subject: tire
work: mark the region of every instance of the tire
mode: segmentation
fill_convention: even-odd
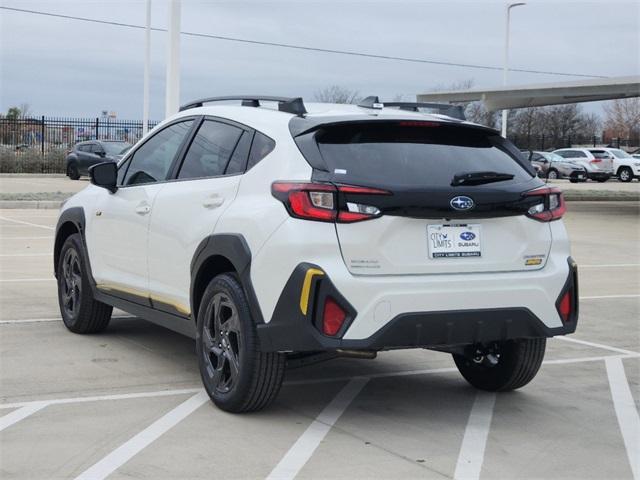
[[[80,174],[77,165],[74,163],[70,163],[67,168],[67,176],[72,180],[77,180],[80,178]]]
[[[70,331],[80,334],[96,333],[102,331],[108,326],[112,312],[112,306],[94,300],[87,268],[85,264],[83,252],[83,243],[80,234],[73,234],[68,237],[62,247],[58,262],[58,296],[60,311],[65,325]]]
[[[580,181],[577,179],[570,179],[570,183],[577,183]]]
[[[549,179],[554,180],[559,178],[558,171],[554,169],[550,169],[547,173],[547,179]]]
[[[628,183],[626,182],[631,182],[633,178],[633,171],[628,167],[621,167],[618,171],[618,180],[621,182]]]
[[[261,352],[256,330],[242,286],[234,274],[221,274],[213,279],[206,288],[198,311],[196,345],[200,373],[206,391],[215,404],[223,410],[234,413],[255,411],[265,408],[275,399],[280,389],[284,375],[286,358],[284,354],[275,352]]]
[[[597,177],[597,182],[602,183],[606,182],[608,181],[610,177],[599,177],[598,179]]]
[[[546,338],[536,338],[532,339],[523,339],[499,342],[498,347],[499,356],[497,364],[491,366],[477,363],[469,356],[453,354],[454,360],[458,369],[464,378],[473,386],[481,390],[492,391],[509,391],[517,389],[527,384],[535,377],[543,361],[546,345]]]

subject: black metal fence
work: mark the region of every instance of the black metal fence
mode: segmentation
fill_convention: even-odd
[[[107,118],[64,118],[43,116],[39,118],[0,118],[0,173],[64,173],[64,159],[66,152],[79,142],[87,140],[119,140],[134,143],[141,138],[143,130],[141,121],[118,120]],[[150,121],[148,125],[150,129],[157,125],[158,121]]]

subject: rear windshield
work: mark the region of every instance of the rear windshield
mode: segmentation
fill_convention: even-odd
[[[608,159],[611,157],[610,156],[607,152],[603,151],[596,151],[592,150],[590,151],[595,158],[600,159]]]
[[[496,134],[478,129],[427,122],[403,121],[395,122],[355,123],[324,128],[315,136],[318,146],[330,172],[336,181],[345,180],[356,184],[382,185],[387,184],[411,186],[448,186],[456,174],[484,171],[492,171],[514,175],[514,182],[529,181],[533,175],[525,168],[526,162],[515,147]]]

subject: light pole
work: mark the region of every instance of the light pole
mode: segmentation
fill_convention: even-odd
[[[179,106],[180,80],[180,63],[179,59],[180,55],[180,28],[181,0],[169,0],[169,25],[167,43],[168,43],[167,52],[166,86],[165,103],[165,117],[168,117],[178,112]]]
[[[510,28],[510,12],[512,8],[526,5],[525,1],[524,2],[510,3],[506,4],[505,37],[504,59],[503,74],[503,85],[506,86],[508,79],[509,50]],[[503,108],[502,113],[502,125],[501,130],[502,136],[506,138],[507,134],[507,122],[508,110]]]
[[[151,0],[146,0],[146,17],[145,40],[144,74],[143,87],[143,123],[142,132],[143,136],[147,134],[148,130],[149,114],[150,69],[151,55],[151,48],[150,44],[151,40]]]

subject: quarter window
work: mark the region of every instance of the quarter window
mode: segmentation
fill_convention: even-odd
[[[193,124],[193,119],[171,125],[158,132],[143,144],[133,155],[123,181],[123,185],[134,185],[164,181],[167,177],[172,163],[180,147]]]
[[[254,138],[251,148],[247,169],[248,170],[250,169],[258,163],[272,151],[275,147],[275,142],[270,138],[260,132],[256,132]]]
[[[235,149],[244,130],[228,124],[209,120],[205,120],[200,127],[190,146],[178,175],[178,179],[203,178],[224,175]]]

